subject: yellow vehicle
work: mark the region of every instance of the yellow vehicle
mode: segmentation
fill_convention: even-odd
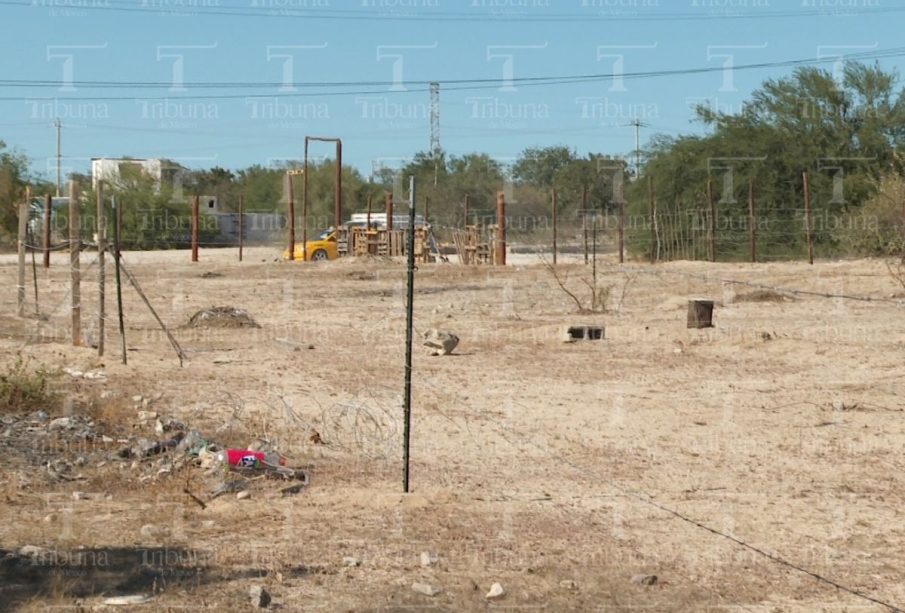
[[[318,261],[333,260],[338,257],[337,248],[337,238],[335,229],[328,229],[313,240],[308,240],[307,245],[307,257],[304,251],[304,244],[300,241],[296,242],[295,249],[294,259],[298,261],[310,260],[311,261]],[[288,248],[283,253],[283,260],[289,260],[289,252]]]

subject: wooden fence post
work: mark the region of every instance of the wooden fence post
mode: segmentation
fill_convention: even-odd
[[[505,199],[504,192],[500,191],[497,197],[497,229],[496,252],[495,256],[496,264],[506,266],[506,227],[505,204]]]
[[[25,271],[27,240],[27,227],[30,207],[31,193],[31,187],[27,186],[25,192],[25,200],[18,205],[18,265],[17,288],[17,315],[22,318],[25,313],[25,297],[26,293],[25,282]]]
[[[80,313],[81,309],[80,298],[80,252],[81,248],[80,239],[80,210],[78,201],[77,186],[75,181],[70,181],[69,186],[69,236],[71,283],[70,295],[71,309],[71,332],[73,346],[81,346]]]
[[[97,183],[96,198],[96,223],[98,258],[98,341],[98,356],[104,356],[105,340],[105,265],[106,243],[106,219],[104,207],[103,183],[100,179]]]
[[[755,203],[753,179],[749,183],[748,197],[749,203],[750,244],[751,252],[751,262],[755,264],[757,260],[756,251],[756,226]]]
[[[244,202],[244,194],[239,194],[239,217],[238,221],[239,255],[239,261],[243,262],[244,238],[244,223],[245,219]]]
[[[804,171],[803,174],[804,198],[805,212],[805,227],[809,264],[813,265],[814,261],[813,252],[813,247],[811,227],[811,200],[809,176],[808,171]]]

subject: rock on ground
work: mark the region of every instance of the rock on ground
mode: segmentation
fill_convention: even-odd
[[[459,338],[452,333],[435,329],[430,329],[424,333],[424,345],[432,349],[432,355],[448,355],[456,348],[459,342]]]

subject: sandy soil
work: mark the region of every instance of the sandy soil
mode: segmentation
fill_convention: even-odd
[[[183,368],[134,290],[124,287],[129,366],[121,365],[112,286],[108,286],[107,356],[69,345],[66,255],[55,256],[51,271],[37,271],[44,321],[15,318],[15,258],[0,259],[3,287],[0,350],[4,364],[20,353],[51,368],[104,369],[105,381],[55,379],[67,399],[60,411],[91,413],[116,437],[155,435],[136,413],[148,409],[183,422],[225,445],[242,445],[262,436],[310,473],[311,485],[297,496],[279,497],[277,485],[261,483],[247,501],[224,495],[201,509],[182,490],[204,493],[200,467],[142,480],[129,462],[88,463],[83,481],[57,482],[21,457],[5,458],[0,517],[0,549],[14,551],[24,545],[110,553],[103,577],[79,567],[5,572],[8,607],[30,610],[91,608],[111,594],[152,594],[147,610],[242,610],[249,607],[248,588],[263,584],[281,610],[481,610],[489,608],[624,611],[883,611],[887,609],[742,547],[728,535],[883,602],[905,607],[905,469],[902,389],[905,310],[893,301],[865,302],[805,295],[777,301],[745,301],[750,287],[720,283],[717,278],[888,299],[902,289],[881,261],[748,264],[675,263],[658,265],[600,263],[599,284],[610,287],[607,313],[581,314],[536,256],[517,256],[506,269],[427,264],[417,271],[416,329],[445,328],[462,338],[455,355],[435,358],[415,346],[411,494],[401,493],[405,267],[399,262],[349,260],[313,265],[276,262],[277,250],[259,248],[238,263],[235,250],[205,250],[195,265],[185,251],[125,254],[125,260],[189,356]],[[255,329],[195,329],[184,326],[195,311],[217,304],[245,308],[262,327]],[[715,329],[686,330],[686,302],[691,296],[716,299]],[[97,339],[96,268],[89,268],[82,291],[87,337]],[[562,343],[560,327],[573,323],[606,325],[604,342]],[[590,269],[574,262],[560,266],[559,278],[583,301]],[[417,580],[443,589],[433,598],[410,589]],[[495,581],[507,592],[492,602],[484,596]],[[657,575],[656,585],[635,584],[636,574]],[[437,554],[437,564],[421,566],[420,552]],[[310,441],[315,430],[326,444]]]

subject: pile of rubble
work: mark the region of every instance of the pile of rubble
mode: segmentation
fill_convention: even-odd
[[[201,470],[208,487],[208,501],[227,493],[236,493],[240,499],[249,498],[253,485],[259,489],[265,485],[258,477],[266,477],[281,481],[293,481],[278,491],[284,496],[298,493],[309,483],[305,471],[286,466],[286,460],[264,441],[257,441],[243,449],[227,449],[177,420],[160,417],[155,411],[139,410],[139,430],[148,433],[126,437],[114,437],[100,431],[97,423],[88,416],[77,414],[52,418],[43,410],[26,415],[5,415],[0,418],[0,450],[6,457],[17,458],[27,470],[18,471],[19,487],[28,487],[34,483],[36,474],[41,474],[48,483],[75,482],[92,478],[114,469],[128,474],[128,478],[139,483],[161,480],[185,470]],[[203,497],[192,495],[198,503],[204,505]],[[40,466],[41,473],[34,472]]]

